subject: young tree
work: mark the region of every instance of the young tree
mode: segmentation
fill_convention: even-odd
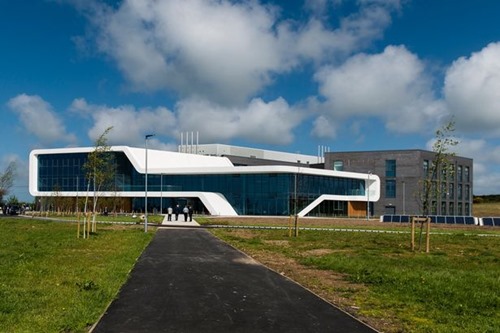
[[[447,178],[452,178],[455,171],[451,158],[456,155],[450,149],[460,143],[452,135],[455,129],[455,122],[452,118],[448,123],[444,125],[435,132],[435,141],[432,148],[434,153],[434,157],[429,166],[427,175],[424,176],[421,192],[419,198],[423,215],[429,215],[431,212],[433,207],[433,203],[436,203],[443,193],[447,193],[448,189],[446,183]]]
[[[113,181],[115,174],[115,170],[113,156],[110,152],[111,148],[107,143],[107,135],[113,127],[108,127],[96,141],[94,150],[88,154],[87,160],[83,167],[85,171],[89,189],[91,184],[93,189],[92,229],[95,233],[97,206],[100,193],[108,187]],[[87,193],[87,197],[86,202],[88,202],[88,190]],[[87,207],[84,208],[87,212]]]
[[[17,166],[15,162],[13,161],[9,163],[4,172],[0,174],[0,203],[3,202],[3,197],[8,194],[13,185],[14,179],[16,175],[16,170]]]
[[[19,200],[15,195],[11,195],[10,197],[9,195],[8,202],[7,200],[8,205],[18,205],[20,204]]]

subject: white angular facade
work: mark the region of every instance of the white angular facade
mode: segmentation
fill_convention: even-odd
[[[242,215],[295,215],[301,216],[312,215],[318,216],[331,215],[353,215],[349,212],[364,210],[368,201],[373,202],[378,200],[380,195],[380,179],[375,175],[310,168],[306,166],[268,165],[254,166],[234,166],[228,158],[148,149],[147,155],[148,179],[147,193],[148,210],[163,208],[176,204],[190,203],[196,207],[197,211],[213,215],[229,216]],[[87,155],[95,149],[88,147],[33,150],[30,155],[30,175],[29,190],[32,195],[38,197],[49,197],[55,195],[70,197],[81,197],[86,195],[88,183],[82,168]],[[102,197],[110,197],[117,196],[129,199],[133,210],[144,210],[146,162],[146,149],[123,146],[113,146],[109,154],[113,154],[116,167],[115,183],[112,189],[98,193]],[[93,195],[93,189],[89,188],[90,195]]]

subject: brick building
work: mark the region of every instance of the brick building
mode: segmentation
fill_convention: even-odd
[[[372,215],[377,216],[388,214],[416,215],[422,213],[422,204],[418,194],[422,194],[423,180],[436,156],[434,152],[422,150],[387,150],[385,151],[331,152],[325,153],[325,169],[354,172],[377,175],[380,179],[380,198],[378,202],[372,202],[370,209]],[[473,159],[455,156],[452,158],[453,172],[447,175],[439,172],[439,180],[442,189],[432,201],[430,213],[434,215],[459,215],[468,216],[472,214],[473,176]]]

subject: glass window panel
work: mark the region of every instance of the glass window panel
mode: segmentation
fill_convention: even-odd
[[[464,176],[465,182],[470,182],[470,171],[469,167],[466,166],[464,169]]]
[[[396,177],[396,160],[387,160],[385,161],[386,167],[386,177]]]
[[[343,171],[344,169],[343,161],[337,160],[339,161],[334,161],[334,170],[339,171]]]
[[[429,170],[429,162],[428,160],[424,160],[423,163],[423,169],[424,177],[427,176],[428,176]]]
[[[395,198],[396,196],[396,181],[394,180],[386,180],[386,198]]]

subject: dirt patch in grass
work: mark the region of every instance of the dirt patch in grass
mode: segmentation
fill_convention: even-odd
[[[283,247],[287,247],[291,245],[290,244],[289,241],[285,240],[264,240],[264,243],[267,244]]]
[[[321,256],[329,254],[336,252],[335,251],[331,249],[312,249],[314,250],[305,251],[304,250],[303,255],[308,257],[311,256]]]
[[[367,288],[360,284],[353,283],[347,280],[345,275],[330,271],[314,269],[300,264],[296,261],[274,252],[258,251],[251,250],[248,254],[257,261],[301,285],[325,300],[380,331],[389,332],[396,332],[402,327],[397,323],[393,322],[391,318],[370,318],[362,315],[362,306],[357,302],[357,298],[363,293],[368,292]],[[317,255],[323,255],[331,252],[331,250],[325,249],[308,251]]]
[[[338,308],[348,313],[378,330],[385,332],[397,332],[401,331],[402,324],[395,321],[395,317],[386,313],[383,317],[368,317],[363,314],[363,306],[358,300],[365,298],[363,295],[369,292],[364,285],[351,282],[347,279],[346,275],[332,271],[316,269],[305,265],[300,264],[297,260],[275,252],[252,248],[246,248],[245,251],[251,258],[299,284]],[[325,248],[308,250],[302,253],[304,257],[311,256],[322,256],[330,254],[337,251]],[[255,236],[252,230],[240,229],[230,231],[233,236],[249,239]],[[269,244],[274,246],[289,247],[291,242],[285,240],[263,240],[264,244]]]
[[[237,236],[240,238],[246,239],[250,239],[255,237],[255,234],[251,231],[253,230],[245,229],[239,229],[241,230],[237,230]]]
[[[306,249],[295,259],[273,251],[250,246],[244,246],[244,251],[257,261],[303,286],[332,304],[382,332],[392,333],[407,331],[407,324],[399,313],[400,309],[387,307],[374,311],[366,301],[371,293],[365,285],[354,283],[345,275],[334,271],[317,269],[299,263],[301,258],[326,256],[341,252],[348,255],[351,250],[347,249],[328,249],[319,244],[318,249]],[[299,220],[299,227],[309,227],[351,229],[393,230],[410,231],[410,223],[383,223],[376,220],[328,218],[304,218]],[[267,226],[294,227],[293,222],[288,218],[266,217],[232,217],[230,218],[207,218],[208,223],[213,224],[219,223],[231,226]],[[442,230],[456,230],[463,233],[492,230],[491,228],[469,225],[455,225],[431,224],[431,231]],[[255,229],[233,228],[230,233],[234,236],[248,239],[255,238]],[[269,245],[275,248],[280,247],[287,250],[294,243],[286,240],[269,240],[261,239],[262,243]],[[397,247],[391,252],[382,255],[402,257]],[[455,252],[457,256],[464,255],[463,248],[459,246]],[[409,246],[407,242],[399,244],[399,248],[403,251]],[[433,251],[439,251],[439,243],[435,240]],[[453,245],[447,243],[447,254]]]

